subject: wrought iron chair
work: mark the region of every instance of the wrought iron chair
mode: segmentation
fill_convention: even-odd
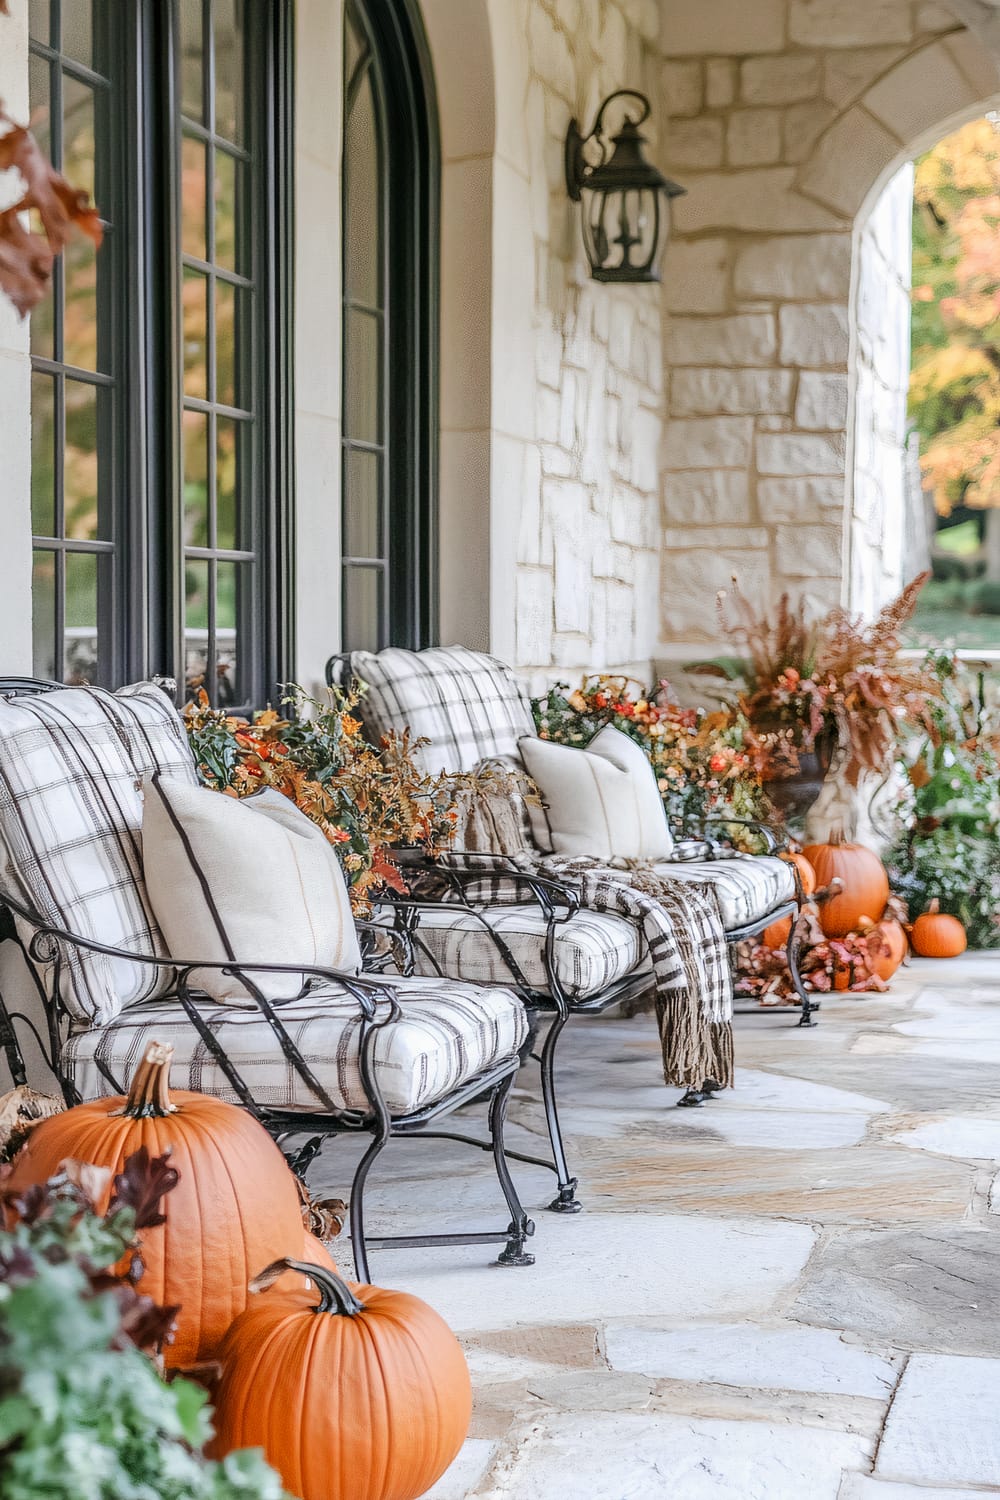
[[[536,1029],[543,1016],[552,1018],[535,1059],[540,1065],[542,1094],[558,1191],[549,1208],[559,1212],[578,1212],[577,1183],[567,1164],[556,1099],[555,1054],[562,1032],[572,1016],[598,1013],[641,997],[652,985],[635,929],[621,917],[585,915],[597,935],[589,971],[581,975],[583,942],[579,902],[573,892],[553,881],[526,876],[507,854],[450,854],[429,863],[447,887],[447,899],[390,908],[382,920],[405,939],[408,971],[511,985],[522,998]],[[409,728],[413,736],[429,738],[425,770],[469,771],[481,762],[516,755],[518,738],[535,732],[529,703],[506,665],[460,647],[413,654],[393,648],[374,657],[365,652],[333,656],[326,666],[327,683],[344,690],[353,678],[368,682],[370,690],[359,706],[370,736]],[[798,1025],[811,1026],[817,1005],[801,982],[795,921],[804,898],[796,867],[773,857],[781,846],[774,831],[761,824],[746,824],[760,833],[772,858],[680,860],[669,868],[678,876],[714,880],[720,892],[729,950],[786,917],[793,918],[787,960],[801,1005]],[[678,1101],[684,1107],[699,1106],[719,1090],[716,1082],[708,1078]],[[738,820],[702,820],[698,830],[703,836],[714,823]],[[413,874],[427,870],[427,861],[412,859]],[[372,678],[378,682],[376,713],[372,714]],[[509,888],[503,903],[496,898],[502,884]],[[513,883],[520,894],[512,901],[509,890]]]
[[[15,826],[9,779],[0,763],[0,939],[20,948],[45,1018],[38,1026],[24,1008],[0,993],[0,1044],[15,1086],[28,1082],[21,1037],[34,1036],[68,1103],[124,1091],[123,1070],[154,1036],[175,1044],[172,1082],[232,1099],[247,1108],[278,1141],[294,1171],[305,1174],[328,1139],[348,1132],[372,1137],[355,1171],[350,1194],[350,1227],[357,1275],[369,1280],[368,1248],[499,1244],[501,1265],[531,1265],[525,1244],[534,1231],[513,1183],[504,1148],[504,1118],[527,1029],[522,1003],[513,993],[446,981],[391,977],[373,971],[358,976],[300,964],[212,962],[156,951],[157,943],[124,946],[102,941],[99,933],[74,931],[54,914],[67,904],[82,911],[89,894],[49,883],[50,899],[37,900],[38,848],[21,849],[23,826]],[[511,1222],[503,1230],[367,1238],[364,1195],[370,1169],[390,1140],[420,1135],[464,1141],[490,1152]],[[100,701],[112,727],[99,750],[109,779],[93,774],[63,783],[71,799],[75,785],[96,821],[94,839],[131,851],[138,848],[139,817],[136,808],[143,776],[157,770],[157,744],[145,733],[135,740],[115,695],[20,678],[0,679],[0,707],[34,705],[44,750],[48,736],[58,741],[60,756],[71,761],[78,750],[89,765],[95,736],[74,724],[69,695]],[[402,1105],[394,1101],[390,1065],[400,1073],[418,1027],[432,1035],[436,1016],[442,1036],[456,1027],[456,1008],[468,1019],[470,1036],[438,1059],[440,1079]],[[80,1012],[79,967],[91,961],[104,964],[127,991],[132,973],[153,975],[152,994],[102,1022]],[[214,1003],[192,986],[193,971],[213,969],[238,978],[253,1001],[249,1009]],[[488,1139],[427,1128],[476,1100],[487,1104]],[[265,974],[304,976],[293,1000],[270,1000],[264,992]],[[176,724],[177,744],[171,743],[166,758],[190,755],[175,709],[157,689],[150,689]],[[47,788],[29,784],[27,797],[48,819]],[[431,1073],[428,1043],[413,1076]],[[369,924],[359,924],[375,970]],[[143,897],[140,853],[135,894]]]

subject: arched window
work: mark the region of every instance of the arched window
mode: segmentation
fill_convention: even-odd
[[[343,648],[376,650],[389,643],[419,648],[434,641],[436,628],[437,347],[439,149],[435,101],[427,49],[416,7],[407,0],[348,0],[345,15],[343,205],[343,461],[342,466]]]

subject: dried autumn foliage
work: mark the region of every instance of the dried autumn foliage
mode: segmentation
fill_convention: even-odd
[[[20,199],[0,213],[0,287],[23,318],[50,290],[53,263],[76,227],[99,247],[103,233],[98,213],[86,192],[75,189],[54,168],[27,127],[16,124],[0,102],[0,127],[7,127],[0,136],[0,172],[11,170],[18,172],[26,187]],[[26,225],[23,216],[34,210],[41,225],[41,233]]]
[[[821,734],[835,735],[844,754],[842,775],[855,786],[864,771],[884,772],[895,750],[899,730],[921,726],[933,732],[932,706],[940,696],[940,682],[925,662],[901,658],[901,629],[914,613],[919,594],[930,574],[920,574],[869,623],[838,606],[814,622],[807,621],[802,603],[793,608],[787,595],[781,597],[775,618],[759,613],[734,582],[731,594],[719,596],[722,627],[746,653],[745,688],[739,704],[751,727],[746,744],[761,774],[769,779],[794,774],[800,753],[813,751]],[[725,609],[731,599],[734,617]]]

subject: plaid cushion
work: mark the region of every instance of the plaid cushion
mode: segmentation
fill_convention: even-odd
[[[141,869],[142,780],[154,772],[193,783],[197,776],[183,725],[174,706],[159,687],[146,682],[113,693],[91,688],[70,688],[0,700],[0,888],[36,910],[42,919],[85,937],[131,952],[167,956],[147,899]],[[63,954],[62,999],[70,1015],[104,1024],[129,1005],[162,992],[167,981],[160,970],[69,947]]]
[[[725,858],[708,860],[681,859],[659,862],[652,867],[657,873],[676,879],[710,884],[716,892],[723,924],[730,931],[759,920],[775,907],[795,897],[793,868],[784,860],[767,856],[753,856],[727,852]],[[474,906],[509,908],[525,901],[525,884],[510,874],[499,870],[463,884],[465,899]],[[444,900],[458,899],[446,894]]]
[[[377,654],[359,651],[351,655],[351,672],[369,686],[360,706],[369,736],[376,740],[388,731],[409,729],[414,738],[427,738],[431,743],[417,752],[417,759],[426,774],[472,771],[483,759],[517,755],[518,739],[535,733],[529,701],[522,693],[510,668],[492,657],[458,646],[413,652],[400,648],[388,648]]]
[[[759,920],[775,907],[795,897],[795,884],[793,868],[789,863],[776,857],[738,855],[733,858],[704,861],[673,860],[655,865],[656,871],[676,879],[710,883],[716,893],[724,926],[728,932]]]
[[[461,908],[422,911],[414,945],[415,970],[420,974],[442,973],[447,978],[482,984],[509,984],[517,979],[490,934],[494,932],[511,955],[527,987],[543,995],[551,988],[543,957],[548,924],[537,905],[504,906],[475,915]],[[643,945],[636,925],[617,915],[584,910],[554,928],[553,960],[556,976],[566,996],[578,1000],[597,995],[631,972],[639,964]],[[391,921],[387,912],[380,920]]]
[[[374,1056],[375,1073],[389,1109],[396,1116],[412,1112],[450,1094],[476,1075],[514,1056],[527,1038],[525,1007],[510,991],[422,979],[385,979],[395,989],[403,1017],[379,1029]],[[172,1044],[175,1050],[170,1075],[171,1086],[198,1090],[233,1102],[237,1099],[228,1080],[179,1003],[159,1000],[132,1008],[107,1027],[71,1035],[63,1053],[64,1065],[85,1099],[120,1093],[152,1040]],[[357,1004],[336,986],[278,1006],[278,1013],[292,1041],[337,1108],[366,1111],[371,1107],[362,1084],[359,1066],[359,1021]],[[279,1050],[273,1031],[260,1013],[204,1001],[198,1011],[260,1105],[317,1113],[326,1108]]]

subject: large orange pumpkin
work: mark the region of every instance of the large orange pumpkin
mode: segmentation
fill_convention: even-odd
[[[287,1489],[302,1500],[417,1500],[451,1464],[467,1434],[471,1413],[471,1385],[464,1355],[454,1335],[436,1312],[413,1295],[363,1285],[350,1287],[326,1267],[284,1259],[267,1268],[251,1286],[267,1294],[253,1300],[233,1324],[221,1350],[222,1376],[216,1399],[216,1436],[210,1450],[216,1457],[245,1447],[261,1447]],[[314,1283],[288,1290],[286,1271],[297,1271]]]
[[[167,1090],[172,1047],[152,1043],[136,1073],[128,1095],[87,1102],[38,1123],[16,1160],[6,1187],[17,1190],[48,1179],[68,1157],[120,1172],[128,1155],[145,1146],[153,1156],[169,1151],[180,1180],[164,1202],[165,1224],[142,1232],[142,1289],[162,1305],[180,1305],[175,1340],[164,1350],[167,1366],[188,1366],[214,1357],[227,1328],[247,1304],[249,1278],[291,1247],[302,1247],[304,1233],[295,1179],[269,1134],[243,1109],[197,1092]],[[110,1185],[98,1210],[106,1209]]]
[[[792,851],[785,851],[779,856],[785,861],[794,865],[798,871],[803,893],[807,896],[811,896],[817,888],[817,881],[815,872],[812,865],[803,853]]]
[[[814,869],[818,888],[824,889],[838,879],[842,885],[842,892],[819,904],[819,923],[827,937],[844,937],[858,928],[865,914],[883,912],[889,895],[888,876],[878,856],[865,846],[841,841],[807,846],[803,852]]]
[[[942,958],[958,956],[966,950],[967,940],[965,930],[959,919],[951,915],[940,912],[938,899],[933,899],[927,912],[917,917],[911,928],[911,942],[916,953],[923,957]]]

